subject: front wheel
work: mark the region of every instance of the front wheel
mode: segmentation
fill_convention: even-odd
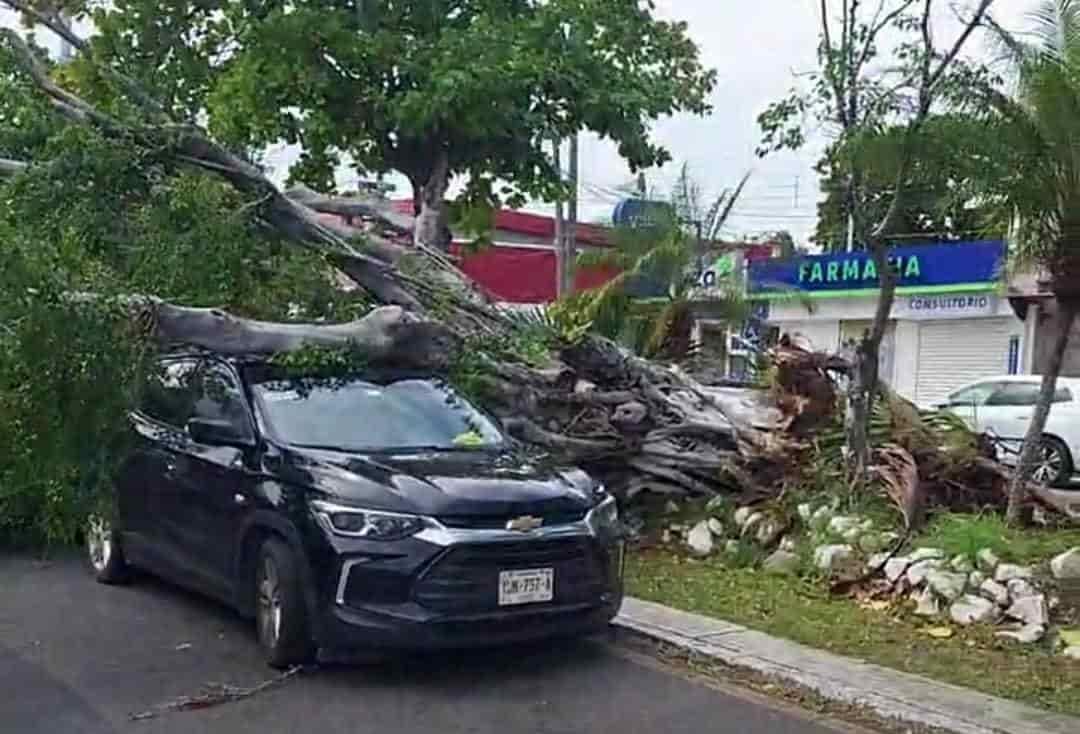
[[[1032,474],[1032,479],[1037,483],[1048,486],[1061,486],[1066,484],[1071,477],[1073,469],[1071,457],[1068,448],[1061,440],[1051,436],[1045,436],[1038,448],[1035,464]]]
[[[92,515],[88,517],[85,533],[87,556],[90,567],[97,581],[106,584],[117,584],[127,580],[129,570],[124,558],[118,537],[111,524],[103,515]]]
[[[314,651],[301,579],[295,555],[286,544],[275,538],[268,538],[260,549],[255,576],[256,607],[255,612],[258,640],[270,665],[279,669],[306,663],[312,658]]]

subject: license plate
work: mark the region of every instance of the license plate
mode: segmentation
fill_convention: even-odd
[[[499,606],[507,606],[551,601],[553,597],[554,585],[554,568],[541,568],[522,570],[502,571],[499,575],[499,589],[498,602]]]

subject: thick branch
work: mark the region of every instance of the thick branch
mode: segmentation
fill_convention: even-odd
[[[371,217],[402,233],[412,233],[415,220],[413,216],[400,213],[393,209],[389,202],[373,197],[366,197],[361,194],[349,196],[330,196],[316,192],[306,186],[300,185],[286,189],[285,196],[318,212],[345,217]]]
[[[0,158],[0,177],[10,177],[23,172],[28,168],[28,164],[24,162],[5,158]]]
[[[929,88],[932,92],[948,68],[955,60],[964,45],[977,27],[981,25],[989,10],[995,0],[981,0],[975,14],[967,24],[964,30],[930,76],[929,81]]]

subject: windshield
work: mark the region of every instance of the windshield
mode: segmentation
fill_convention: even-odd
[[[402,379],[383,382],[371,382],[359,379],[327,380],[272,380],[253,385],[266,419],[283,441],[298,446],[363,451],[434,449],[444,450],[481,449],[498,445],[504,440],[493,422],[462,398],[446,382],[430,379]]]

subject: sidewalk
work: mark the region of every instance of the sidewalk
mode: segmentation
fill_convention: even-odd
[[[864,707],[885,718],[942,729],[959,734],[1079,734],[1080,719],[1052,713],[970,690],[818,650],[716,619],[677,610],[658,604],[627,597],[614,623],[619,627],[677,647],[693,655],[707,657],[726,665],[752,670],[814,691],[831,700]]]

